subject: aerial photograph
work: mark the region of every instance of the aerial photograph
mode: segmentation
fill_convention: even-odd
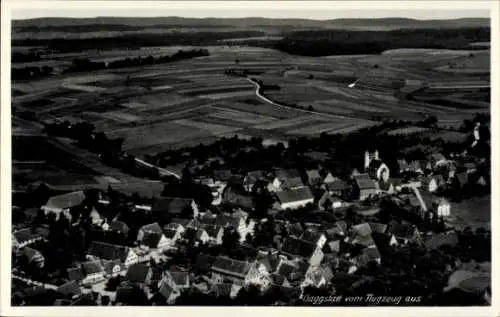
[[[376,10],[293,8],[271,10],[263,6],[225,8],[207,3],[205,8],[126,9],[107,7],[33,9],[13,10],[10,23],[11,159],[11,239],[10,296],[12,306],[491,306],[491,273],[490,10]]]

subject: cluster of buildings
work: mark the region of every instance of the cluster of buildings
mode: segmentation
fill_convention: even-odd
[[[182,292],[193,287],[202,292],[234,298],[243,287],[254,285],[264,291],[275,286],[283,290],[330,287],[337,272],[351,274],[371,263],[381,264],[380,246],[402,246],[412,243],[422,244],[431,249],[446,244],[456,246],[458,239],[455,233],[424,235],[413,223],[392,221],[388,223],[366,222],[351,224],[341,220],[334,223],[293,223],[287,220],[277,220],[273,223],[276,234],[273,246],[252,247],[249,243],[265,220],[254,219],[251,215],[254,205],[252,194],[268,191],[274,198],[273,210],[277,212],[308,207],[320,212],[342,211],[351,206],[366,206],[358,210],[361,215],[377,214],[376,197],[387,196],[401,208],[443,219],[451,214],[450,205],[446,199],[435,195],[443,186],[464,186],[470,182],[485,187],[487,183],[484,175],[479,175],[475,162],[458,163],[439,154],[432,155],[428,161],[412,161],[398,160],[399,171],[391,171],[377,151],[366,151],[363,171],[354,170],[348,178],[341,178],[321,169],[301,171],[290,169],[280,169],[270,174],[260,171],[251,171],[244,175],[235,175],[228,170],[218,170],[210,176],[196,177],[195,181],[210,187],[214,198],[211,206],[199,206],[192,198],[160,197],[145,200],[142,204],[128,202],[127,207],[131,212],[153,220],[145,224],[132,223],[120,213],[105,213],[111,202],[102,191],[98,196],[97,204],[88,211],[93,230],[123,237],[123,243],[93,240],[87,250],[85,261],[68,268],[64,275],[67,282],[57,290],[70,295],[73,302],[84,295],[80,290],[87,288],[104,290],[109,279],[121,277],[121,281],[114,292],[114,305],[126,304],[139,288],[152,303],[173,303]],[[153,263],[168,263],[171,255],[181,251],[179,245],[191,241],[196,246],[221,246],[228,232],[237,233],[238,243],[249,251],[245,260],[233,258],[228,254],[211,255],[201,252],[193,265],[158,269]],[[31,246],[47,239],[49,232],[47,227],[26,228],[15,231],[12,236],[13,246],[16,256],[25,258],[29,264],[44,269],[44,255]],[[40,209],[46,214],[64,215],[74,227],[82,219],[74,219],[71,210],[86,204],[86,195],[82,190],[52,197]]]

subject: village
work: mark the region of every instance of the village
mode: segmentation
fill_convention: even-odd
[[[444,304],[465,292],[468,300],[477,303],[487,302],[490,295],[489,271],[491,232],[484,228],[458,230],[447,221],[455,212],[450,204],[455,193],[488,194],[490,185],[489,158],[474,149],[490,142],[479,136],[478,125],[471,133],[473,142],[458,152],[445,155],[440,152],[431,153],[426,159],[413,160],[392,157],[377,148],[358,149],[363,157],[362,164],[346,173],[338,173],[325,167],[335,158],[318,152],[304,152],[314,162],[298,167],[282,167],[238,173],[218,160],[216,169],[192,168],[193,163],[186,165],[181,177],[170,176],[163,179],[165,187],[160,197],[144,197],[122,193],[110,184],[107,189],[90,189],[55,194],[43,183],[33,193],[37,205],[30,207],[13,206],[13,216],[23,219],[14,222],[12,237],[13,280],[12,301],[18,305],[240,305],[308,305],[300,299],[310,295],[362,295],[369,294],[382,295],[398,294],[420,296],[424,289],[433,294],[422,301],[421,305]],[[397,161],[396,168],[389,168],[388,159]]]

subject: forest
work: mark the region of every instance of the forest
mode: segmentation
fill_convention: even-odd
[[[275,43],[273,47],[284,52],[297,55],[312,56],[341,55],[370,54],[379,54],[386,50],[402,48],[421,48],[444,49],[471,49],[470,44],[472,42],[490,41],[490,28],[461,28],[459,29],[405,29],[389,31],[361,31],[339,30],[312,30],[293,32],[284,35],[283,39]]]

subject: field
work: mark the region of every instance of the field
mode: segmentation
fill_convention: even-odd
[[[13,104],[20,110],[35,110],[40,117],[49,119],[88,120],[110,137],[123,137],[125,150],[135,155],[142,156],[175,148],[211,142],[219,138],[237,135],[244,137],[260,137],[271,142],[284,142],[290,138],[300,136],[316,136],[322,133],[347,133],[376,123],[380,117],[420,121],[429,114],[437,116],[443,126],[459,125],[465,118],[469,119],[478,112],[490,110],[486,92],[478,93],[474,87],[462,91],[455,87],[488,83],[486,79],[475,75],[442,71],[451,63],[460,63],[460,69],[484,69],[489,62],[489,56],[483,51],[475,51],[474,56],[467,51],[431,50],[392,50],[379,55],[363,55],[316,57],[293,56],[275,50],[243,46],[208,46],[209,56],[171,63],[119,69],[110,69],[87,73],[60,75],[45,79],[13,83]],[[128,57],[170,55],[181,49],[187,50],[198,47],[169,46],[144,49],[91,52],[85,56],[92,60],[111,60]],[[258,71],[259,75],[248,76],[263,81],[264,85],[277,85],[279,89],[265,90],[267,100],[257,94],[255,85],[244,78],[225,75],[226,69],[244,69]],[[401,98],[396,92],[407,85],[418,86],[429,82],[436,87],[417,96],[416,100]],[[41,63],[53,64],[70,62],[81,55],[77,53],[44,55]],[[409,127],[389,132],[392,134],[420,132],[420,128]],[[450,134],[445,137],[451,140],[459,136]],[[442,88],[445,83],[453,89]]]

